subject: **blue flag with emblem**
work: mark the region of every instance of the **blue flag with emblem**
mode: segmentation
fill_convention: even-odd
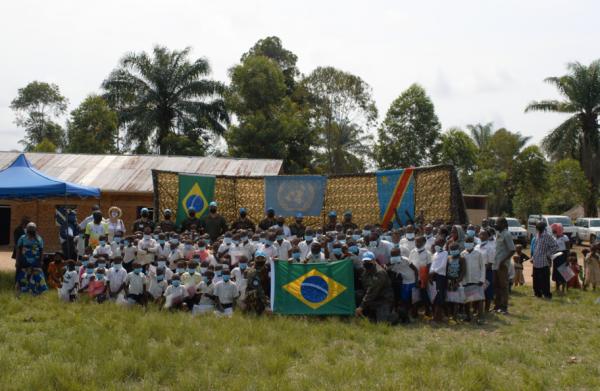
[[[288,216],[294,216],[299,213],[301,213],[306,216],[320,216],[323,207],[326,178],[322,176],[310,175],[312,176],[265,176],[265,209],[272,207],[277,215]]]
[[[352,260],[344,260],[326,263],[302,264],[279,260],[274,262],[271,275],[271,303],[273,312],[282,314],[295,315],[353,315],[355,310],[354,273]]]

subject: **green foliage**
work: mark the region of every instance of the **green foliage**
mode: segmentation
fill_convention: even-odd
[[[450,164],[454,166],[457,171],[463,189],[472,187],[472,178],[473,174],[476,168],[478,153],[478,147],[468,135],[460,129],[453,128],[440,135],[433,161],[434,164]]]
[[[511,316],[488,315],[488,325],[480,326],[466,323],[454,326],[436,325],[421,322],[395,327],[372,324],[365,320],[350,319],[271,316],[255,317],[235,313],[231,320],[213,316],[193,317],[188,313],[160,311],[153,307],[124,309],[109,302],[101,305],[91,303],[85,298],[73,304],[59,302],[55,292],[49,292],[39,297],[16,297],[7,287],[14,277],[0,272],[0,278],[5,284],[0,293],[0,385],[3,391],[22,390],[200,390],[377,390],[428,389],[432,390],[581,389],[600,389],[600,372],[597,361],[600,338],[600,306],[594,304],[597,293],[570,289],[567,296],[545,301],[533,297],[530,286],[514,288],[511,298]],[[576,363],[568,363],[571,356],[576,356]]]
[[[569,73],[559,77],[549,77],[544,80],[556,87],[564,100],[550,100],[534,101],[527,106],[526,111],[539,111],[572,114],[567,119],[545,137],[542,144],[547,153],[555,160],[566,158],[572,158],[578,160],[589,183],[589,192],[584,204],[586,215],[591,216],[597,216],[598,189],[600,185],[600,131],[598,120],[600,113],[600,60],[595,60],[588,66],[576,62],[568,64],[567,68]]]
[[[151,56],[146,52],[127,54],[122,58],[119,65],[102,84],[106,92],[105,97],[118,114],[120,124],[125,127],[125,147],[131,148],[137,153],[145,153],[156,150],[161,154],[166,154],[169,148],[162,142],[170,135],[188,136],[192,141],[215,134],[219,135],[224,133],[225,125],[229,123],[229,118],[222,95],[226,89],[222,83],[205,78],[211,73],[208,61],[202,58],[193,61],[189,60],[190,49],[171,51],[164,47],[156,46]]]
[[[110,109],[107,103],[102,97],[95,95],[90,95],[81,103],[79,107],[72,111],[70,119],[67,125],[67,141],[66,152],[73,153],[109,154],[118,152],[116,143],[118,135],[117,131],[118,127],[118,118],[116,113]]]
[[[579,204],[583,203],[589,196],[589,192],[588,183],[578,161],[571,159],[563,159],[553,164],[548,177],[548,188],[547,197],[545,200],[545,209],[550,213],[560,214]]]
[[[25,129],[25,138],[19,142],[24,145],[26,151],[31,151],[35,149],[45,138],[56,147],[61,148],[64,142],[64,131],[61,126],[54,122],[53,119],[62,115],[66,112],[68,102],[66,98],[61,95],[59,88],[56,84],[51,84],[44,82],[33,81],[25,87],[18,90],[17,96],[11,103],[10,107],[16,114],[16,124]]]
[[[57,147],[53,142],[46,138],[45,138],[32,149],[32,152],[54,153],[58,152],[57,151]]]
[[[483,124],[479,123],[466,126],[472,138],[477,146],[482,152],[487,150],[490,139],[494,132],[493,123],[489,122],[490,123]]]
[[[434,109],[434,105],[421,86],[413,84],[392,103],[383,122],[378,130],[378,141],[375,147],[375,159],[380,169],[426,165],[436,158],[432,157],[440,132],[441,126]]]
[[[308,94],[310,100],[311,114],[311,126],[319,137],[319,146],[316,160],[319,169],[327,173],[354,173],[364,171],[367,163],[368,146],[371,141],[368,131],[373,127],[377,118],[377,110],[372,96],[371,87],[359,77],[332,67],[318,67],[302,81],[302,85]]]
[[[314,144],[315,137],[308,129],[308,113],[303,104],[288,96],[284,73],[276,61],[258,54],[257,56],[245,56],[244,62],[230,69],[231,82],[227,100],[228,107],[236,114],[237,122],[228,129],[226,136],[230,155],[235,157],[256,158],[274,158],[283,160],[285,173],[299,173],[310,169],[312,155],[311,148]]]
[[[514,214],[518,217],[524,220],[531,214],[543,212],[543,204],[546,194],[548,170],[548,165],[543,154],[538,146],[532,145],[523,149],[516,159],[514,168],[515,172],[514,179],[516,189],[513,201]]]

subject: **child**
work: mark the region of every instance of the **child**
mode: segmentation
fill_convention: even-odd
[[[435,285],[434,290],[429,290],[435,294],[432,294],[430,298],[433,303],[434,321],[440,323],[443,319],[443,315],[446,298],[446,294],[447,282],[446,275],[448,256],[448,252],[444,250],[444,239],[441,238],[436,240],[434,247],[435,252],[429,273],[429,285]]]
[[[568,258],[569,266],[572,271],[574,275],[567,283],[567,289],[570,288],[581,289],[581,285],[579,277],[580,271],[580,266],[578,265],[577,254],[576,252],[570,252]]]
[[[147,301],[147,288],[148,282],[146,276],[142,270],[142,265],[137,262],[133,262],[133,271],[128,274],[125,282],[126,286],[125,288],[127,299],[130,304],[135,304],[146,305]]]
[[[62,253],[58,252],[54,254],[53,260],[48,266],[48,283],[49,287],[53,289],[57,289],[61,287],[62,282],[63,270],[63,257]]]
[[[119,256],[119,257],[123,257],[124,255],[123,251],[124,247],[123,238],[123,232],[119,230],[117,231],[116,231],[114,235],[113,240],[111,243],[112,258]]]
[[[187,290],[181,283],[179,274],[175,274],[172,279],[170,284],[165,290],[164,295],[165,299],[165,303],[164,308],[169,309],[186,309],[185,300],[187,296]]]
[[[514,278],[514,285],[515,287],[524,285],[523,264],[523,258],[517,253],[512,257],[514,266],[515,273]]]
[[[409,253],[409,260],[417,269],[419,273],[418,283],[419,293],[419,300],[416,306],[413,306],[413,318],[417,318],[418,307],[425,307],[425,316],[429,317],[431,314],[431,305],[427,291],[429,268],[431,264],[431,254],[427,248],[427,239],[423,236],[418,236],[415,240],[415,248]]]
[[[86,266],[84,272],[81,277],[79,284],[79,293],[83,293],[82,292],[88,289],[89,284],[92,279],[94,275],[95,266],[95,262],[89,261]]]
[[[107,242],[107,235],[103,235],[99,237],[99,242],[98,246],[94,249],[93,253],[93,257],[96,258],[102,256],[106,259],[110,259],[112,256],[112,247]]]
[[[122,264],[122,259],[119,255],[113,259],[113,263],[112,267],[108,270],[107,275],[107,279],[108,291],[109,297],[114,300],[125,288],[125,282],[127,278],[127,272],[124,268]]]
[[[123,253],[123,266],[129,274],[133,269],[133,261],[135,260],[137,253],[137,245],[134,245],[134,237],[129,237],[124,240],[123,246],[124,244]]]
[[[193,315],[200,314],[204,314],[213,312],[214,308],[213,291],[214,285],[212,284],[213,272],[209,270],[203,275],[203,279],[197,287],[196,293],[199,297],[199,303],[193,307]]]
[[[106,300],[107,296],[107,286],[105,278],[105,268],[96,268],[95,272],[88,285],[88,295],[98,303],[102,303]]]
[[[157,267],[154,274],[149,277],[149,286],[148,291],[155,303],[160,303],[163,297],[164,293],[168,286],[165,273],[165,267]]]
[[[465,291],[465,304],[466,320],[470,321],[472,312],[477,313],[477,323],[482,325],[483,321],[484,297],[483,286],[486,279],[486,270],[485,261],[481,253],[475,249],[474,237],[468,236],[465,240],[465,249],[462,254],[465,261],[465,273],[462,281]]]
[[[187,306],[191,309],[196,303],[196,288],[198,284],[202,281],[202,275],[197,272],[197,264],[191,261],[188,264],[187,272],[183,273],[180,277],[181,284],[187,289],[186,302]]]
[[[447,300],[449,304],[449,312],[454,323],[458,321],[457,315],[459,306],[462,302],[462,298],[460,296],[460,283],[463,279],[465,274],[465,260],[461,255],[460,245],[457,241],[450,243],[449,250],[449,257],[447,263],[446,275],[447,281]]]
[[[66,263],[66,270],[62,278],[62,284],[59,290],[59,298],[64,301],[74,302],[77,298],[77,288],[79,284],[79,279],[78,274],[74,260],[68,260]]]
[[[493,274],[492,266],[493,266],[495,255],[495,249],[493,244],[488,242],[489,238],[489,234],[487,230],[480,230],[480,244],[476,246],[476,250],[480,252],[485,262],[486,270],[486,280],[484,284],[485,306],[485,312],[489,312],[494,297]]]
[[[584,265],[585,269],[584,285],[583,286],[585,291],[589,285],[592,285],[594,292],[597,285],[600,285],[600,265],[599,244],[592,244],[590,253],[586,256]]]
[[[216,309],[215,314],[231,317],[233,313],[233,306],[235,301],[240,295],[237,285],[232,281],[230,279],[230,275],[229,271],[224,271],[222,277],[222,281],[218,282],[214,287],[214,294],[216,301]]]

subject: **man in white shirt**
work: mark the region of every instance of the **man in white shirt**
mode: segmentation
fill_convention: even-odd
[[[312,229],[308,228],[305,232],[304,240],[300,241],[298,244],[298,248],[300,249],[301,255],[301,259],[306,259],[310,253],[311,250],[311,246],[314,240],[314,232]]]
[[[381,265],[385,265],[389,264],[391,253],[391,249],[393,248],[393,244],[387,241],[381,240],[380,241],[379,236],[376,232],[372,232],[369,237],[368,250],[374,254],[378,263]]]
[[[278,254],[278,250],[275,248],[274,243],[276,238],[275,234],[270,233],[265,240],[265,242],[260,250],[265,254],[266,260],[268,263],[272,260],[277,258]]]
[[[284,238],[283,230],[278,230],[276,240],[273,245],[277,251],[277,255],[276,259],[284,260],[288,260],[291,256],[291,252],[292,246],[290,242]]]
[[[127,278],[127,271],[123,267],[121,258],[114,258],[112,267],[108,269],[107,276],[107,283],[109,287],[109,298],[116,298],[119,293],[125,288],[125,282]]]
[[[408,251],[409,252],[405,255],[408,257],[410,253],[415,247],[415,229],[413,225],[408,225],[406,228],[406,232],[405,237],[400,240],[400,245],[401,249],[403,247],[407,249]]]
[[[142,265],[136,262],[133,266],[133,271],[128,274],[125,282],[126,286],[127,299],[131,304],[135,303],[145,305],[146,303],[146,294],[148,282],[146,276],[142,271]]]
[[[237,286],[234,282],[230,280],[230,275],[228,271],[223,273],[222,280],[214,285],[214,291],[213,293],[217,300],[217,311],[214,312],[218,315],[232,316],[233,312],[233,305],[235,300],[239,297],[240,293]]]
[[[149,264],[153,262],[155,258],[155,254],[157,253],[158,244],[152,236],[151,227],[147,225],[144,229],[144,234],[142,239],[138,241],[137,252],[137,257],[138,261],[141,265],[145,265]]]

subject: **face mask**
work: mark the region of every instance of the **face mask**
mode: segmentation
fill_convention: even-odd
[[[157,263],[158,267],[166,267],[166,262],[164,261],[158,261]]]
[[[204,282],[208,284],[209,280],[210,279],[206,276],[204,276],[203,279]]]
[[[349,250],[352,254],[358,254],[359,250],[357,246],[351,246],[350,245]]]
[[[406,236],[407,240],[414,240],[415,234],[413,233],[407,233]]]
[[[224,243],[229,245],[230,244],[232,243],[232,239],[227,237],[225,238],[224,239]]]
[[[224,282],[228,282],[230,278],[230,276],[228,275],[223,275],[222,279],[223,279]]]
[[[216,271],[215,274],[217,277],[221,277],[222,273],[222,271]]]
[[[92,274],[94,270],[93,268],[87,268],[86,271],[87,274]]]
[[[309,236],[305,236],[305,241],[307,242],[311,242],[313,240],[313,236],[307,235]]]
[[[135,274],[140,274],[142,272],[142,268],[135,268],[134,270]]]
[[[369,247],[373,248],[377,247],[378,243],[377,241],[370,241],[369,243]]]
[[[104,245],[105,247],[106,241],[102,240],[103,241],[99,241],[99,245],[103,247]]]
[[[247,267],[247,263],[241,263],[239,264],[240,270],[245,270]]]
[[[439,252],[443,252],[441,251],[443,250],[441,246],[437,245],[435,247],[435,251],[439,253]]]
[[[248,237],[242,237],[241,240],[242,243],[244,243],[248,241]]]
[[[342,249],[340,248],[333,248],[333,253],[334,255],[338,255],[338,256],[342,255]]]
[[[104,275],[102,274],[96,274],[95,276],[97,280],[102,280],[104,279]]]
[[[190,244],[185,244],[185,248],[186,250],[190,250],[192,247],[192,245]]]
[[[475,230],[467,230],[466,232],[469,237],[474,237],[475,235]]]
[[[202,267],[201,266],[200,270],[202,274],[206,273],[207,269],[208,268]]]
[[[468,242],[464,244],[465,248],[465,249],[470,250],[474,248],[474,243],[473,243]]]
[[[301,253],[295,252],[296,253],[292,253],[292,257],[295,259],[300,259],[301,255]]]
[[[370,235],[371,231],[369,230],[363,230],[363,237],[366,236]]]
[[[122,238],[120,237],[114,237],[114,241],[117,243],[120,243]]]
[[[487,244],[488,241],[486,239],[485,241],[481,241],[481,243],[479,244],[483,245]]]
[[[149,240],[151,239],[151,235],[147,234],[145,234],[144,236],[143,234],[143,239],[145,240]]]
[[[172,239],[170,242],[171,245],[173,246],[177,246],[179,243],[180,242],[176,239]]]
[[[186,269],[180,268],[176,268],[176,273],[179,274],[183,273],[185,270]]]
[[[158,241],[158,242],[160,245],[164,245],[165,244],[165,240],[161,240],[163,239],[159,240]]]
[[[120,270],[122,268],[122,264],[113,264],[113,268],[116,270]]]
[[[393,256],[391,257],[390,258],[390,263],[395,264],[400,263],[401,260],[401,256]]]
[[[240,241],[238,240],[233,240],[233,244],[236,246],[238,246],[240,243]]]
[[[82,261],[82,265],[85,267],[88,265],[89,261],[85,260],[87,261]]]
[[[125,246],[127,246],[131,243],[127,240],[125,240],[124,243]]]
[[[268,246],[267,247],[272,245],[272,241],[268,240],[265,240],[264,244],[266,245],[264,246]]]
[[[356,240],[360,240],[360,235],[352,235],[353,240],[358,241]]]
[[[190,274],[194,274],[196,270],[194,268],[190,268],[189,270],[188,268],[188,273]]]
[[[278,235],[277,237],[277,241],[281,241],[285,238],[281,235]]]
[[[178,280],[175,280],[171,281],[172,286],[177,287],[181,286],[180,285],[180,281]]]
[[[155,234],[151,236],[156,240],[158,240],[159,236],[160,235]]]
[[[450,253],[450,255],[454,257],[458,257],[460,254],[460,250],[451,250]]]
[[[98,263],[97,267],[100,268],[105,268],[106,264],[104,263]]]
[[[157,281],[163,281],[165,276],[163,275],[157,275]]]
[[[113,218],[117,218],[119,214],[116,212],[112,212],[111,215]]]

